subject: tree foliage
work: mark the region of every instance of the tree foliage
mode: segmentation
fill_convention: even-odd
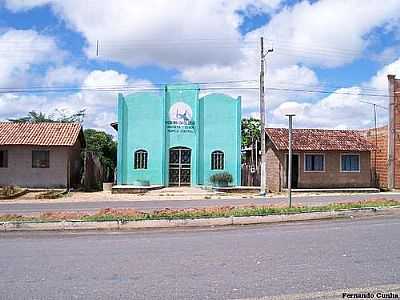
[[[99,159],[103,166],[104,170],[104,174],[105,180],[113,180],[114,170],[116,166],[117,156],[117,143],[113,139],[112,135],[106,133],[106,132],[93,129],[84,129],[84,134],[86,142],[86,147],[87,151],[93,151]]]
[[[14,119],[7,119],[11,122],[18,123],[36,123],[48,122],[71,123],[82,123],[84,119],[85,115],[85,110],[79,110],[77,113],[69,114],[63,110],[56,109],[53,113],[47,114],[40,112],[33,111],[29,112],[26,116]]]
[[[242,145],[242,148],[245,148],[251,146],[253,140],[258,142],[261,138],[260,131],[260,121],[259,119],[251,118],[243,118],[241,122]]]

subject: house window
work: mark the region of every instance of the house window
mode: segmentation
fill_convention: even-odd
[[[7,168],[8,166],[8,151],[6,150],[0,150],[0,168]]]
[[[47,150],[33,150],[32,153],[32,168],[49,168],[49,151]]]
[[[305,171],[310,171],[308,172],[315,171],[324,171],[325,167],[324,166],[324,155],[322,154],[305,154]]]
[[[137,150],[134,154],[134,169],[147,169],[148,154],[147,151],[143,150]]]
[[[223,170],[224,168],[224,153],[221,151],[213,151],[211,154],[211,169],[214,170]]]
[[[341,156],[341,171],[344,172],[359,172],[360,170],[360,158],[358,154],[346,154]]]

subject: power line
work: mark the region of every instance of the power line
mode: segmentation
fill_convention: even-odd
[[[81,90],[82,91],[108,91],[131,90],[142,90],[146,91],[157,90],[162,90],[162,88],[129,85],[112,85],[110,86],[91,86],[69,87],[43,87],[45,88],[38,87],[37,89],[31,88],[0,88],[0,93],[18,93],[41,92],[61,92]],[[330,90],[308,89],[284,88],[269,86],[265,89],[273,91],[299,92],[312,93],[335,94],[344,95],[363,96],[389,98],[390,96],[386,94],[365,93],[347,92],[334,91]],[[221,86],[217,87],[181,88],[181,90],[258,90],[258,87],[246,86]],[[227,82],[211,82],[207,83],[196,83],[199,84],[204,84],[227,83]],[[156,84],[159,85],[169,85],[167,84]],[[180,85],[186,85],[184,82]]]
[[[350,87],[346,87],[337,85],[330,84],[327,82],[321,82],[318,84],[311,84],[292,82],[296,79],[292,79],[293,81],[288,80],[290,81],[276,81],[272,80],[270,81],[274,84],[273,85],[283,86],[287,85],[292,86],[300,86],[319,89],[327,88],[336,89],[351,88],[351,85]],[[383,89],[380,89],[369,87],[357,87],[364,91],[384,92],[387,90]]]
[[[321,90],[301,89],[295,89],[283,88],[269,87],[266,89],[273,90],[282,91],[299,92],[316,93],[331,94],[350,95],[359,96],[378,97],[382,97],[389,98],[390,96],[386,94],[380,94],[366,93],[362,93],[342,92],[325,90]]]
[[[138,89],[156,86],[175,85],[204,85],[206,86],[218,84],[235,84],[258,83],[258,80],[254,79],[243,79],[241,80],[209,81],[189,82],[158,82],[154,83],[150,82],[144,82],[139,85],[117,84],[102,86],[92,86],[88,85],[76,86],[32,86],[24,88],[25,87],[0,87],[0,92],[5,91],[7,92],[20,90],[28,92],[33,92],[43,90],[49,90],[53,91],[62,90],[68,90],[95,89],[104,89],[133,88]],[[336,85],[332,85],[326,82],[322,82],[319,84],[304,84],[291,81],[272,81],[274,90],[303,91],[316,92],[322,90],[327,93],[342,93],[332,90],[325,90],[322,88],[327,87],[338,90],[339,89],[349,89],[350,87]],[[386,90],[366,87],[357,87],[364,91],[370,91],[383,92]],[[350,93],[356,95],[365,95],[382,96],[387,97],[387,95],[385,94]],[[285,86],[296,86],[309,87],[309,89],[303,89],[285,88]],[[253,87],[245,86],[240,85],[234,88],[248,88],[253,89]],[[217,89],[229,89],[231,86],[222,86]],[[205,89],[205,87],[201,87],[201,89]]]
[[[44,93],[67,92],[76,91],[99,92],[113,92],[132,91],[136,92],[141,91],[156,92],[160,92],[164,90],[163,88],[148,87],[130,86],[121,86],[117,87],[99,87],[83,88],[75,87],[77,88],[44,89],[36,90],[20,89],[4,91],[5,90],[0,90],[0,94],[13,93],[27,93],[31,92],[38,93]],[[294,92],[317,93],[329,94],[350,95],[358,96],[381,97],[390,97],[387,95],[378,94],[362,93],[341,92],[333,91],[318,90],[300,89],[295,89],[271,87],[265,87],[266,90],[279,91]],[[200,88],[183,88],[179,90],[184,90],[199,91],[197,90],[206,91],[251,91],[255,92],[259,90],[259,87],[206,87]],[[382,105],[376,103],[358,99],[356,99],[357,101],[387,110],[388,108]]]
[[[29,90],[27,91],[36,90],[56,90],[60,89],[65,90],[67,89],[76,90],[88,88],[93,89],[98,89],[125,88],[129,87],[136,88],[141,88],[144,86],[156,86],[175,85],[179,86],[180,85],[199,85],[222,84],[244,83],[257,82],[259,80],[249,80],[238,80],[216,81],[193,82],[187,83],[189,82],[182,82],[160,83],[145,83],[145,82],[135,86],[127,84],[118,84],[102,86],[84,86],[86,85],[78,86],[34,86],[25,88],[21,87],[22,88],[14,87],[0,87],[0,93],[2,89],[3,90]]]
[[[379,107],[383,109],[388,110],[388,108],[384,106],[371,102],[367,101],[359,100],[358,101],[366,104],[373,105],[374,107],[374,111],[375,109],[375,107]]]
[[[236,38],[199,38],[183,38],[174,40],[168,39],[170,40],[160,39],[155,40],[145,39],[132,39],[127,41],[121,42],[117,40],[109,39],[101,40],[105,45],[109,44],[120,47],[122,45],[128,45],[126,46],[135,45],[141,46],[146,45],[152,45],[156,46],[160,45],[173,44],[210,44],[235,45],[238,43],[258,46],[258,39],[248,39],[239,37],[235,39]],[[303,49],[321,51],[326,51],[326,50],[344,53],[349,54],[359,54],[359,51],[355,51],[354,49],[350,49],[342,48],[310,46],[304,43],[294,42],[292,40],[276,39],[264,39],[274,44],[274,47],[283,47],[295,49]],[[315,46],[319,44],[314,43]]]
[[[247,39],[240,36],[236,37],[219,37],[189,38],[185,37],[173,40],[157,39],[159,40],[141,39],[132,39],[121,42],[117,40],[109,39],[96,39],[93,43],[96,49],[96,54],[98,54],[98,47],[100,42],[103,49],[118,48],[115,50],[119,53],[137,48],[143,48],[147,49],[156,48],[179,48],[192,45],[197,47],[200,43],[202,47],[225,48],[233,48],[238,49],[238,44],[240,44],[239,48],[258,48],[258,40],[254,39]],[[358,50],[332,47],[324,47],[317,43],[312,42],[308,44],[296,42],[292,40],[278,39],[265,39],[273,45],[275,49],[286,50],[294,50],[298,53],[317,55],[334,55],[340,57],[353,57],[360,54],[367,49],[363,48]],[[0,40],[0,46],[4,45],[7,46],[13,45],[13,52],[17,49],[31,51],[34,49],[41,50],[40,45],[47,46],[51,45],[52,41],[47,41],[31,39],[21,40]],[[31,47],[29,47],[32,42],[36,43]],[[294,54],[286,53],[289,56]],[[23,47],[25,43],[28,47]]]

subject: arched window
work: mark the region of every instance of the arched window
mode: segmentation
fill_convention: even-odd
[[[148,154],[146,150],[136,150],[134,154],[134,169],[147,169]]]
[[[223,170],[224,168],[224,154],[222,151],[216,150],[218,151],[213,151],[211,154],[211,169],[214,170]]]

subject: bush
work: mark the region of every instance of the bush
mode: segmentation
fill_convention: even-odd
[[[221,172],[214,174],[211,176],[210,177],[210,182],[214,185],[226,186],[227,185],[233,181],[233,179],[232,175],[228,172]]]
[[[36,196],[35,195],[35,199],[54,199],[61,198],[65,192],[65,191],[50,190],[50,191],[42,193]]]
[[[13,186],[6,186],[1,189],[0,190],[0,195],[4,197],[9,197],[17,193],[21,190],[19,187]]]

